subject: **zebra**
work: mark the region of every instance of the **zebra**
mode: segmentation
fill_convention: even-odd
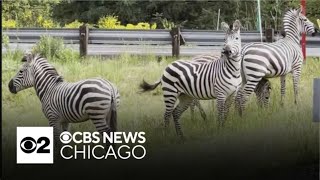
[[[222,51],[221,56],[218,60],[209,62],[203,62],[178,60],[168,65],[165,69],[160,79],[153,84],[149,84],[144,79],[140,85],[142,92],[154,90],[159,84],[162,84],[163,96],[165,105],[164,122],[164,126],[168,128],[170,116],[173,116],[173,118],[177,135],[183,140],[184,136],[180,126],[179,119],[182,114],[189,106],[193,101],[193,99],[203,99],[201,100],[217,99],[218,119],[219,127],[223,126],[227,114],[235,93],[241,84],[240,67],[240,62],[241,58],[240,54],[241,50],[241,45],[240,28],[241,24],[239,20],[237,20],[229,27],[227,23],[223,22],[221,24],[222,29],[226,32],[225,39],[225,44]],[[175,106],[177,99],[180,102]]]
[[[201,62],[206,63],[217,60],[222,56],[219,54],[201,54],[203,55],[198,55],[192,58],[191,61]],[[201,116],[203,120],[206,120],[207,118],[206,114],[199,100],[194,98],[191,104],[190,105],[191,119],[194,120],[194,112],[196,106],[199,109]]]
[[[63,77],[59,75],[55,68],[41,55],[29,52],[24,55],[22,59],[23,64],[21,68],[17,73],[10,81],[8,85],[10,92],[14,94],[33,86],[42,105],[42,111],[49,122],[49,126],[53,127],[55,144],[59,146],[60,145],[59,136],[63,131],[68,131],[70,123],[77,123],[86,121],[90,118],[99,134],[104,132],[108,133],[117,131],[117,110],[120,104],[120,95],[115,85],[108,81],[101,78],[94,78],[82,80],[75,82],[68,82],[64,81]]]
[[[302,65],[303,54],[300,45],[300,32],[314,33],[315,32],[313,23],[308,20],[301,12],[301,8],[297,9],[291,9],[286,12],[283,19],[285,37],[273,43],[256,43],[245,45],[242,52],[241,74],[243,80],[243,84],[237,94],[236,100],[237,102],[239,114],[242,115],[244,109],[245,103],[250,95],[254,90],[259,81],[263,78],[272,78],[280,76],[281,88],[281,104],[283,107],[285,92],[285,78],[288,73],[292,73],[293,77],[294,103],[297,104],[298,88]]]
[[[258,83],[258,84],[254,91],[255,92],[258,104],[258,106],[262,108],[262,107],[267,108],[269,104],[269,100],[271,92],[271,84],[269,80],[264,78]],[[192,61],[203,62],[208,62],[218,60],[220,57],[220,55],[214,54],[205,54],[203,55],[198,55],[194,57],[191,59]],[[204,119],[202,120],[206,120],[206,116],[205,112],[198,99],[193,99],[193,101],[190,105],[191,117],[192,120],[194,120],[194,112],[196,106],[199,109],[201,116]]]

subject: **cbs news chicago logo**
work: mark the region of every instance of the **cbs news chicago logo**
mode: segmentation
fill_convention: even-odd
[[[146,155],[146,150],[143,145],[146,141],[145,132],[112,132],[109,134],[105,133],[101,134],[97,132],[75,132],[72,134],[69,132],[61,132],[59,139],[62,147],[58,148],[57,150],[62,158],[66,160],[82,158],[83,159],[108,159],[108,157],[112,157],[116,159],[126,159],[133,158],[138,160],[143,159]],[[53,127],[17,127],[17,164],[53,164],[54,158],[54,154],[57,155],[54,151],[54,138]],[[118,144],[121,145],[114,149],[113,145],[102,146],[101,143],[105,145],[108,144]],[[97,153],[99,149],[105,153],[102,154]],[[66,152],[71,152],[71,155],[66,155]]]

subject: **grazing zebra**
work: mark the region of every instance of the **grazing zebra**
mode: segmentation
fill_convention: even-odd
[[[267,108],[269,106],[269,102],[272,86],[271,88],[271,84],[269,80],[265,78],[262,78],[259,82],[257,86],[254,91],[255,92],[258,104],[259,107],[263,107]]]
[[[13,76],[9,83],[9,89],[11,93],[15,94],[20,91],[34,86],[37,95],[41,102],[42,106],[42,110],[44,114],[49,121],[49,125],[54,128],[54,134],[55,142],[60,146],[59,136],[61,132],[68,130],[69,123],[77,123],[86,121],[90,118],[99,133],[106,132],[108,133],[117,131],[117,109],[120,104],[120,96],[116,87],[109,81],[99,78],[87,79],[72,83],[66,82],[63,79],[52,65],[44,58],[37,54],[27,53],[22,59],[23,65],[14,78]]]
[[[244,46],[242,53],[241,73],[242,73],[243,82],[242,86],[238,92],[236,100],[237,99],[238,109],[241,116],[246,102],[249,96],[254,90],[259,81],[263,78],[272,78],[280,76],[281,86],[281,104],[283,104],[285,92],[285,78],[288,73],[293,73],[294,101],[297,105],[298,85],[300,77],[303,57],[302,51],[300,45],[300,32],[314,33],[315,32],[313,23],[308,20],[301,12],[301,9],[293,9],[289,10],[285,13],[283,21],[285,33],[285,37],[273,43],[255,43]]]
[[[180,126],[179,119],[182,114],[190,105],[193,101],[193,99],[200,99],[205,100],[217,98],[218,118],[219,125],[222,126],[223,124],[235,93],[241,84],[240,65],[241,56],[240,55],[241,47],[240,28],[241,24],[239,20],[237,20],[230,27],[224,22],[220,23],[226,33],[225,44],[220,58],[214,61],[208,62],[187,61],[179,60],[172,63],[166,67],[161,78],[153,84],[149,84],[144,81],[139,85],[143,92],[153,90],[160,84],[162,84],[163,95],[165,104],[164,123],[165,127],[168,127],[169,119],[173,116],[176,131],[179,137],[183,138],[183,134]],[[179,103],[175,106],[176,102],[179,98]]]

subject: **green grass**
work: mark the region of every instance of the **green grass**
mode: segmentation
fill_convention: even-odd
[[[293,96],[292,79],[291,75],[287,75],[287,88],[284,108],[280,106],[280,78],[271,79],[272,84],[271,103],[267,110],[258,109],[254,95],[249,101],[243,118],[240,118],[232,107],[225,126],[222,130],[217,128],[217,114],[215,101],[201,101],[209,120],[205,122],[201,119],[200,113],[196,110],[196,120],[192,121],[189,110],[185,112],[181,118],[182,129],[186,137],[186,141],[183,145],[178,141],[172,121],[168,130],[162,129],[164,105],[160,88],[150,93],[139,94],[138,86],[142,79],[152,83],[158,79],[168,63],[173,61],[169,59],[164,59],[159,63],[153,55],[142,57],[123,55],[114,59],[89,58],[81,60],[63,60],[51,62],[66,81],[72,82],[91,77],[101,77],[109,80],[116,84],[120,92],[121,100],[118,116],[118,131],[145,131],[147,138],[146,148],[150,152],[168,152],[174,149],[181,152],[191,151],[205,151],[209,149],[214,153],[225,152],[225,149],[235,148],[247,152],[273,152],[279,155],[285,154],[294,161],[307,157],[318,159],[319,133],[319,124],[312,122],[312,86],[313,78],[320,76],[320,62],[309,59],[303,67],[298,105],[294,105]],[[3,56],[2,63],[2,99],[3,139],[5,148],[15,144],[16,126],[48,126],[48,121],[42,113],[40,103],[33,88],[20,92],[15,96],[8,91],[8,82],[16,73],[21,64],[21,54],[16,53]],[[94,127],[91,122],[87,122],[71,125],[71,131],[95,131]]]

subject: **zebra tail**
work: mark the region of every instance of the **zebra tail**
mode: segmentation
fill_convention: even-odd
[[[141,90],[142,88],[142,92],[151,91],[155,89],[161,82],[160,80],[157,81],[153,84],[151,84],[147,83],[144,79],[140,85]]]
[[[112,132],[116,132],[117,130],[117,106],[115,100],[114,96],[113,98],[112,96],[111,106],[111,110],[110,123],[110,127]]]

